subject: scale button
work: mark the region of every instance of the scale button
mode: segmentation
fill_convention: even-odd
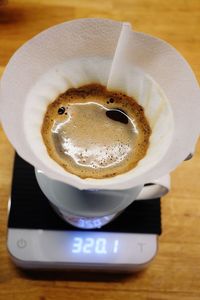
[[[27,245],[27,241],[22,238],[18,240],[17,243],[17,247],[21,249],[24,249]]]

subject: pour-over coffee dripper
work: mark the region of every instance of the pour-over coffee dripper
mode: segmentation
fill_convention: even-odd
[[[134,32],[130,29],[126,31],[123,23],[109,20],[93,19],[81,19],[57,25],[43,32],[22,46],[11,59],[2,78],[1,87],[1,101],[2,123],[8,137],[20,156],[33,165],[36,169],[37,178],[39,185],[58,213],[66,220],[77,227],[88,228],[100,227],[114,218],[134,200],[135,200],[146,183],[151,183],[155,180],[167,174],[173,169],[193,151],[199,132],[198,122],[200,109],[198,104],[199,88],[195,78],[190,68],[185,61],[172,47],[160,40],[141,33]],[[32,91],[43,75],[58,67],[67,61],[90,57],[117,58],[122,78],[119,89],[131,96],[135,96],[139,102],[147,98],[151,99],[143,103],[145,111],[149,120],[154,126],[149,151],[145,157],[134,170],[122,175],[107,179],[99,180],[88,179],[84,180],[66,172],[50,159],[42,143],[40,131],[42,117],[49,98],[44,93],[54,95],[52,99],[69,83],[73,86],[81,84],[81,80],[70,81],[69,74],[65,77],[60,73],[65,83],[53,80],[54,90],[50,90],[51,82],[44,86],[42,97],[32,101]],[[122,67],[121,62],[127,66],[127,62],[119,55],[127,42],[126,58],[130,60],[130,69]],[[106,82],[107,74],[97,64],[97,70],[98,76],[94,79]],[[167,187],[158,185],[159,190],[152,194],[152,198],[163,195],[167,191]],[[164,107],[159,113],[155,122],[153,116],[159,105]],[[88,66],[90,81],[94,75],[93,66]],[[120,78],[113,82],[109,79],[109,86],[114,88]],[[71,195],[70,202],[66,201],[65,194]],[[110,71],[117,73],[115,64]],[[27,116],[27,109],[31,109],[32,114]],[[37,110],[40,114],[40,118],[34,114]],[[83,81],[88,80],[87,73]],[[156,97],[152,97],[151,93],[155,93]],[[135,85],[130,81],[134,78]],[[190,104],[187,100],[190,95]],[[32,132],[37,132],[33,137]],[[34,120],[40,120],[34,124]],[[77,201],[84,198],[84,201]]]

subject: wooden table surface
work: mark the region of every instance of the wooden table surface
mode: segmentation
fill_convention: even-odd
[[[35,299],[42,300],[67,299],[71,300],[82,299],[103,299],[107,300],[130,299],[170,299],[185,300],[191,299],[195,300],[200,299],[200,163],[200,144],[197,145],[195,157],[191,160],[183,163],[172,174],[172,188],[170,193],[162,199],[162,210],[163,232],[159,240],[159,253],[148,269],[138,274],[126,276],[112,275],[80,275],[53,273],[44,273],[26,274],[16,268],[10,260],[6,247],[7,217],[7,201],[9,196],[12,173],[13,149],[2,130],[0,130],[0,299],[12,300]],[[200,81],[200,0],[76,0],[32,0],[4,1],[0,0],[0,69],[1,73],[14,51],[26,41],[44,29],[58,23],[76,18],[89,17],[103,17],[131,22],[135,29],[162,38],[177,48],[191,65]]]

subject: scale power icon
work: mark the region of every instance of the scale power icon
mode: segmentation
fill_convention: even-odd
[[[21,249],[22,249],[26,248],[27,244],[27,241],[22,238],[18,240],[17,241],[17,247]]]

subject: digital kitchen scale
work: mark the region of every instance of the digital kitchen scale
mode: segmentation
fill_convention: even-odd
[[[78,229],[72,226],[60,218],[54,211],[39,187],[35,177],[34,168],[29,164],[16,155],[14,166],[11,196],[9,207],[8,234],[8,249],[12,259],[17,266],[28,269],[58,269],[75,270],[131,272],[139,270],[147,266],[151,260],[155,257],[158,246],[158,236],[161,232],[160,198],[149,200],[135,200],[124,212],[111,222],[101,228],[92,230]]]

